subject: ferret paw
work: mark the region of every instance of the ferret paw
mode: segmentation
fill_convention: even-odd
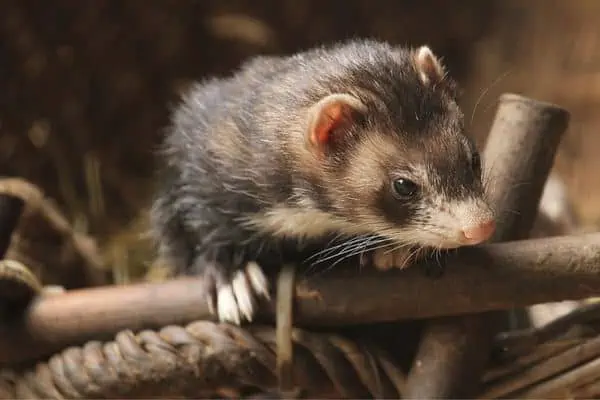
[[[383,248],[381,249],[376,249],[370,253],[370,259],[372,266],[380,270],[388,270],[394,268],[405,269],[410,263],[411,255],[412,253],[410,248],[405,248],[393,250]]]
[[[211,312],[216,315],[221,322],[227,322],[239,325],[244,321],[252,322],[255,312],[255,308],[258,298],[270,299],[269,288],[269,283],[258,263],[251,262],[246,265],[245,269],[236,271],[230,281],[216,285],[216,299],[209,299],[209,303],[212,307]]]

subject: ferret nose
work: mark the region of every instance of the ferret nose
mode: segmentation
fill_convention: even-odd
[[[490,220],[485,222],[478,225],[468,227],[463,229],[462,232],[464,239],[465,244],[475,245],[485,241],[491,237],[494,233],[496,228],[496,224],[494,220]]]

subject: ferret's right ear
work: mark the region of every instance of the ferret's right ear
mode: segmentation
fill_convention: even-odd
[[[419,77],[424,84],[436,84],[444,80],[445,72],[444,67],[439,59],[428,46],[422,46],[414,51],[414,59],[415,65],[419,74]]]
[[[357,114],[366,111],[366,106],[357,98],[348,94],[332,94],[322,99],[312,106],[309,111],[309,120],[308,129],[306,137],[309,148],[320,153],[324,152],[332,146],[345,139],[345,130],[352,125]]]

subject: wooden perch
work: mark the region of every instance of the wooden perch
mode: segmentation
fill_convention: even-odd
[[[600,233],[492,244],[458,250],[444,259],[445,272],[440,278],[433,280],[422,273],[423,266],[384,272],[341,268],[305,279],[298,277],[295,302],[296,326],[332,326],[463,314],[506,309],[539,303],[572,299],[581,299],[600,294]],[[13,363],[47,355],[67,346],[81,344],[92,339],[110,338],[123,329],[159,328],[171,324],[181,324],[198,319],[211,319],[200,279],[190,278],[159,283],[104,287],[70,291],[65,294],[42,296],[33,301],[22,320],[0,325],[0,363]],[[260,314],[264,320],[272,321],[274,308],[265,305]]]
[[[527,238],[537,215],[538,204],[559,143],[568,125],[570,116],[567,111],[555,105],[512,94],[505,94],[500,97],[498,109],[484,152],[485,174],[489,199],[498,212],[498,224],[493,240],[497,242]],[[477,390],[482,371],[489,359],[493,334],[508,320],[505,312],[478,315],[469,315],[459,318],[447,318],[431,321],[425,331],[408,379],[405,396],[411,398],[470,398]],[[440,298],[447,301],[456,302],[456,297]],[[468,291],[477,289],[464,288]]]

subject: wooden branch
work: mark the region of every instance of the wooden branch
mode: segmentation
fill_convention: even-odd
[[[4,258],[6,252],[10,244],[12,236],[21,216],[24,205],[24,201],[18,197],[8,194],[0,193],[0,258]]]
[[[559,143],[568,125],[570,114],[559,107],[512,94],[506,94],[501,97],[495,120],[490,133],[484,154],[489,199],[496,207],[499,216],[494,241],[514,240],[527,237],[534,223],[540,197]],[[426,329],[408,380],[405,395],[409,398],[460,398],[471,397],[477,390],[482,372],[489,359],[493,335],[507,317],[502,312],[481,315],[471,315],[458,318],[432,321]],[[459,301],[453,297],[437,297],[452,302]],[[467,292],[477,289],[465,288]]]
[[[16,309],[20,310],[26,305],[35,293],[29,285],[23,284],[23,280],[19,279],[8,273],[4,265],[0,265],[0,275],[4,275],[5,279],[0,280],[0,319],[4,317]],[[12,241],[13,235],[16,228],[22,215],[24,207],[24,201],[20,198],[10,194],[0,192],[0,260],[4,259]]]
[[[491,384],[476,398],[483,399],[512,398],[550,398],[553,391],[559,391],[587,383],[577,379],[565,380],[566,376],[581,377],[576,371],[578,366],[584,363],[594,362],[600,355],[600,337],[595,337],[565,350],[531,367],[505,379]],[[598,362],[596,362],[591,374],[595,379],[600,371]],[[558,398],[566,398],[561,396]]]
[[[461,249],[443,259],[445,272],[440,278],[433,280],[422,273],[423,265],[408,269],[383,272],[341,268],[307,278],[297,277],[295,324],[301,326],[334,326],[453,315],[505,309],[552,301],[583,299],[600,294],[600,233],[512,242]],[[21,321],[0,324],[0,363],[12,363],[46,355],[70,345],[78,345],[90,340],[108,338],[125,329],[137,330],[175,324],[181,324],[198,319],[211,319],[200,279],[190,278],[159,283],[104,287],[69,291],[64,294],[43,296],[33,301]],[[274,305],[263,305],[260,316],[263,321],[273,321]]]
[[[515,398],[526,399],[557,399],[580,398],[587,398],[585,397],[573,397],[575,391],[578,387],[585,386],[596,383],[594,390],[598,390],[597,379],[600,369],[600,358],[596,357],[582,364],[578,363],[587,350],[586,344],[593,344],[597,345],[597,341],[591,341],[569,353],[570,359],[565,356],[564,360],[567,367],[574,367],[567,371],[561,371],[562,373],[555,375],[551,378],[523,391],[516,392]],[[597,392],[589,398],[596,398]],[[596,351],[596,355],[600,354]]]
[[[507,398],[522,398],[521,393],[528,391],[530,387],[544,383],[556,376],[560,377],[577,366],[597,358],[600,354],[600,340],[594,327],[600,315],[600,303],[590,303],[539,328],[529,328],[517,331],[504,332],[495,339],[495,346],[502,351],[503,362],[494,368],[487,370],[484,379],[483,392],[476,397],[482,399]],[[583,385],[585,382],[575,380],[573,385]],[[547,398],[548,394],[537,393],[541,397]],[[593,396],[575,397],[576,398],[595,398]],[[558,389],[566,389],[565,385]]]
[[[22,214],[12,236],[11,244],[4,257],[23,263],[28,266],[32,271],[45,285],[52,284],[60,285],[70,289],[104,285],[110,282],[110,271],[103,268],[103,263],[95,241],[89,236],[81,232],[76,232],[72,225],[49,198],[44,193],[39,187],[22,178],[0,178],[0,196],[10,197],[22,202]]]

